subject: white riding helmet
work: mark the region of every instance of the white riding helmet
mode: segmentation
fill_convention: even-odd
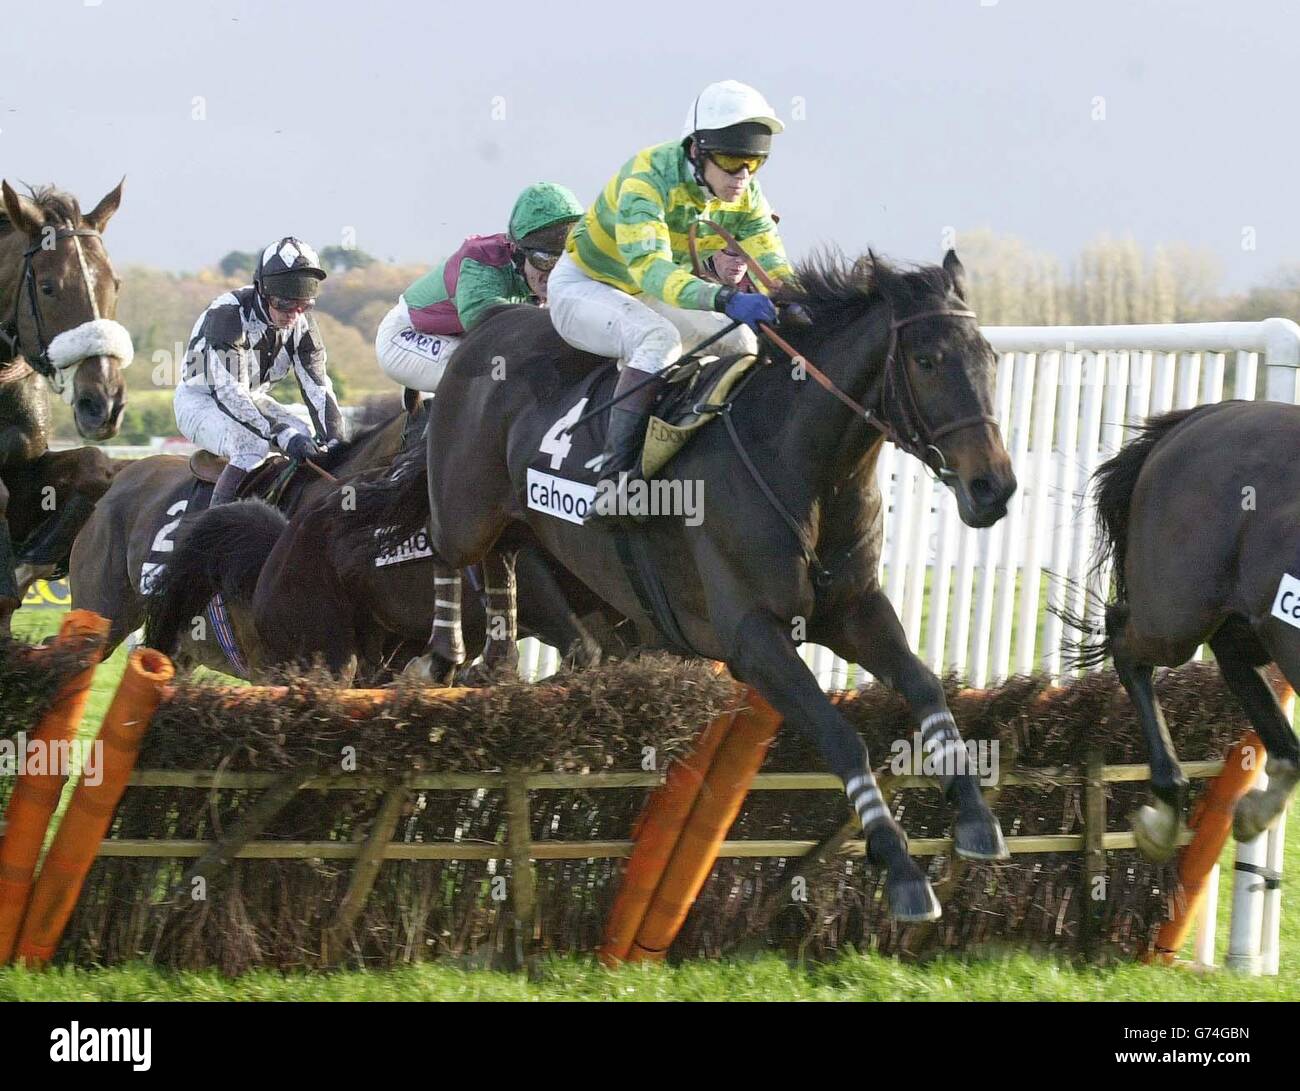
[[[683,140],[701,132],[725,129],[748,122],[763,125],[770,134],[781,133],[784,127],[774,110],[761,93],[745,84],[732,79],[709,84],[694,100],[688,112],[682,134]]]

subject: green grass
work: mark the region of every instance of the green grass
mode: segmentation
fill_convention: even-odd
[[[850,954],[825,964],[803,967],[769,956],[750,961],[694,962],[678,966],[637,966],[610,973],[588,959],[568,958],[544,960],[533,980],[524,976],[427,964],[380,972],[339,972],[293,975],[258,971],[232,981],[214,973],[168,973],[142,964],[106,970],[57,969],[39,974],[15,968],[0,969],[0,1001],[231,1001],[428,1001],[432,1000],[641,1001],[703,1000],[750,1001],[1045,1001],[1296,1000],[1300,992],[1293,978],[1247,978],[1226,973],[1203,975],[1176,969],[1126,965],[1100,969],[1078,968],[1050,959],[1018,953],[1002,958],[967,960],[946,958],[924,965],[906,965],[881,956]]]
[[[613,974],[580,957],[544,961],[535,979],[434,963],[380,972],[343,971],[302,976],[259,971],[231,981],[213,973],[172,973],[141,965],[102,969],[59,969],[37,974],[14,968],[0,968],[0,1000],[822,1000],[1300,1000],[1300,920],[1284,901],[1281,940],[1281,972],[1277,978],[1246,978],[1225,972],[1203,975],[1181,970],[1127,964],[1102,968],[1078,968],[1051,957],[1016,952],[1003,957],[945,958],[919,967],[870,954],[848,954],[828,964],[796,967],[774,957],[668,966],[630,967]],[[126,652],[121,648],[98,670],[81,730],[82,737],[92,737],[124,666]],[[1222,857],[1216,960],[1221,964],[1227,949],[1233,850],[1230,842]],[[15,615],[15,633],[31,641],[57,631],[60,610],[27,610]],[[1292,876],[1300,869],[1300,820],[1295,807],[1289,812],[1285,871]],[[1191,942],[1182,955],[1191,958]]]

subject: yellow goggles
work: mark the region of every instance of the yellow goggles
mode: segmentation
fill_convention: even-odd
[[[747,168],[751,175],[757,173],[767,159],[766,155],[755,155],[747,156],[718,153],[710,153],[709,157],[711,161],[726,173],[734,175]]]

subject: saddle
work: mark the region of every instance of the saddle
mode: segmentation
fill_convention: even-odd
[[[289,464],[289,460],[281,455],[272,455],[248,474],[240,483],[236,492],[236,499],[258,498],[268,500]],[[209,451],[201,449],[194,452],[189,458],[189,470],[195,481],[195,494],[202,490],[205,495],[198,507],[206,507],[207,499],[211,494],[211,489],[202,489],[206,485],[214,485],[229,461]]]
[[[700,428],[716,417],[729,396],[759,360],[755,355],[734,355],[723,357],[704,357],[696,364],[688,364],[670,378],[650,417],[642,453],[642,474],[647,480],[657,473],[684,447]]]

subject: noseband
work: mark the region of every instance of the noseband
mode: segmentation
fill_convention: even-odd
[[[937,444],[940,438],[969,428],[987,425],[997,430],[999,426],[996,417],[988,414],[975,414],[932,428],[927,421],[921,409],[905,363],[898,357],[899,330],[919,320],[943,317],[977,319],[974,311],[944,308],[915,313],[890,322],[888,345],[884,364],[880,414],[866,418],[867,411],[859,410],[866,419],[884,433],[891,442],[916,457],[933,472],[941,482],[949,483],[954,475]],[[891,399],[895,408],[893,425],[884,417]]]
[[[22,355],[35,370],[50,382],[58,383],[55,369],[48,358],[49,344],[38,301],[38,293],[33,261],[34,255],[46,247],[42,243],[36,243],[25,251],[19,285],[9,319],[0,325],[0,355],[10,360]],[[25,288],[36,332],[37,342],[35,353],[22,351],[18,324],[20,307]],[[83,237],[99,237],[100,233],[92,228],[61,227],[54,231],[55,246],[68,239]],[[82,278],[97,318],[97,310],[82,260]]]
[[[884,364],[879,410],[867,409],[847,394],[823,372],[795,349],[768,324],[760,322],[760,330],[769,341],[784,352],[823,387],[897,447],[917,458],[943,484],[952,485],[956,478],[937,444],[941,438],[969,428],[987,425],[999,431],[997,418],[988,414],[975,414],[932,428],[922,412],[905,363],[898,358],[899,331],[914,322],[931,318],[977,319],[973,310],[940,308],[913,314],[891,321]],[[734,251],[742,254],[753,278],[771,291],[778,286],[756,260],[745,252],[730,233],[714,221],[694,221],[688,229],[688,244],[696,275],[702,275],[696,245],[697,230],[700,222],[711,228]]]

